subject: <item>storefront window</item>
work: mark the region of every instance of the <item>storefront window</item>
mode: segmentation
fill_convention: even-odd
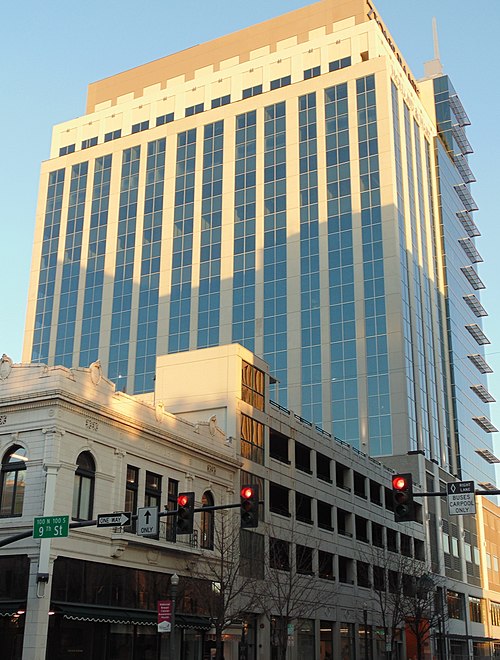
[[[314,619],[307,619],[299,622],[297,629],[297,649],[299,658],[306,658],[309,660],[315,660],[315,644],[314,623]]]
[[[341,654],[340,656],[341,660],[355,660],[356,656],[355,654],[354,633],[354,624],[348,623],[340,623],[340,636]]]
[[[333,656],[333,642],[334,626],[334,622],[321,620],[320,625],[320,660],[332,660]]]

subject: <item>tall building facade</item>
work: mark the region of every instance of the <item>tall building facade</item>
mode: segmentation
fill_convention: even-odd
[[[447,76],[437,71],[418,83],[374,7],[368,0],[323,0],[308,7],[89,85],[86,114],[54,128],[50,159],[43,164],[23,360],[75,367],[98,361],[119,390],[146,396],[154,390],[157,356],[238,342],[264,359],[273,373],[272,399],[370,456],[422,455],[438,480],[438,470],[485,484],[494,483],[491,425],[483,346],[488,340],[481,328],[482,307],[477,292],[483,285],[476,270],[474,202],[469,191],[473,176],[468,165],[467,116]]]

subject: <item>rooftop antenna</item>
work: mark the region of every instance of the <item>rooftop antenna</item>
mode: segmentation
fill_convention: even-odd
[[[434,59],[436,60],[440,60],[439,47],[438,35],[437,26],[437,22],[436,17],[433,17],[432,20],[433,39],[434,51]]]
[[[433,41],[434,59],[424,63],[424,74],[425,78],[431,78],[439,76],[443,74],[443,70],[440,58],[439,50],[439,46],[437,25],[437,21],[435,17],[433,17],[432,21]]]

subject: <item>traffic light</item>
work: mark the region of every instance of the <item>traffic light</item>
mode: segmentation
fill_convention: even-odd
[[[241,523],[241,528],[254,528],[258,527],[259,499],[259,489],[257,485],[243,485],[240,492],[241,498],[241,505],[240,509]]]
[[[412,475],[408,473],[393,475],[392,480],[393,506],[395,522],[404,522],[415,521],[415,508],[413,498],[413,490]]]
[[[194,520],[194,501],[195,496],[194,492],[187,492],[185,493],[179,493],[177,500],[176,532],[178,534],[190,534],[193,532]]]

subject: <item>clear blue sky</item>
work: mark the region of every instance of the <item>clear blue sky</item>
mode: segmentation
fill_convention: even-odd
[[[40,164],[48,156],[52,125],[84,114],[88,83],[305,5],[307,0],[224,0],[175,2],[171,0],[86,0],[82,2],[67,0],[4,2],[2,7],[0,135],[0,224],[1,228],[0,289],[2,316],[0,323],[0,351],[20,362]],[[417,78],[423,75],[423,62],[433,58],[432,17],[437,17],[442,62],[462,100],[472,122],[468,134],[475,151],[470,161],[478,182],[472,185],[472,193],[479,205],[476,221],[482,233],[477,245],[486,262],[478,268],[487,288],[481,300],[490,313],[485,323],[485,331],[493,342],[487,349],[487,359],[496,371],[490,379],[490,391],[500,399],[500,295],[497,289],[500,278],[500,219],[495,198],[500,187],[498,118],[500,101],[497,48],[500,7],[498,0],[482,0],[477,4],[460,0],[378,0],[376,6]],[[500,403],[492,406],[492,420],[500,428]]]

